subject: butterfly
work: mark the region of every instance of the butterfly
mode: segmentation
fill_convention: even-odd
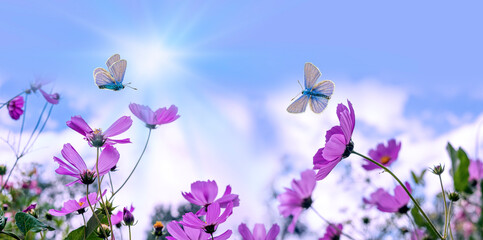
[[[304,70],[304,79],[305,89],[301,92],[302,96],[300,97],[287,107],[287,111],[291,113],[299,113],[304,112],[309,101],[312,111],[315,113],[321,113],[326,107],[334,91],[335,85],[331,80],[325,80],[319,83],[315,84],[317,80],[321,75],[319,69],[311,63],[305,63]]]
[[[113,54],[106,62],[109,71],[99,67],[95,69],[93,73],[95,84],[101,89],[106,89],[116,91],[123,89],[128,85],[126,84],[122,84],[126,69],[127,63],[126,59],[120,59],[120,54]]]

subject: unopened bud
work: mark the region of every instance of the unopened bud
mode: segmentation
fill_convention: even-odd
[[[459,200],[460,198],[459,194],[457,192],[453,192],[449,194],[448,197],[452,202],[455,202]]]
[[[445,169],[444,165],[438,164],[440,165],[436,165],[431,169],[430,169],[432,173],[436,175],[441,175],[444,171],[444,167]]]
[[[163,235],[162,231],[163,231],[164,226],[161,221],[156,221],[156,222],[153,226],[154,231],[151,233],[155,236],[159,237]]]

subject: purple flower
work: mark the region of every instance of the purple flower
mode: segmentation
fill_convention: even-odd
[[[376,206],[380,211],[385,212],[397,212],[404,213],[408,211],[407,205],[410,199],[409,195],[406,192],[402,187],[398,185],[394,190],[394,196],[391,195],[382,188],[378,188],[375,192],[370,195],[370,199],[363,198],[364,203]],[[405,182],[406,188],[411,192],[410,186],[408,182]]]
[[[132,211],[128,210],[125,206],[123,209],[123,218],[124,224],[128,226],[132,226],[134,223],[134,217],[131,212]]]
[[[18,96],[9,101],[7,106],[9,113],[10,117],[15,120],[18,120],[23,113],[24,99],[22,96]]]
[[[387,167],[391,165],[397,158],[401,147],[401,142],[397,143],[395,139],[392,139],[388,141],[388,143],[387,147],[382,143],[378,144],[376,148],[377,149],[371,149],[368,154],[371,158],[377,162],[378,162]],[[363,168],[367,170],[372,170],[377,169],[380,167],[375,164],[367,160],[366,159],[366,164],[362,166]]]
[[[314,168],[318,170],[316,178],[318,180],[324,179],[341,160],[349,156],[353,149],[354,145],[351,139],[355,124],[355,114],[351,102],[348,101],[349,108],[342,104],[339,104],[337,108],[337,114],[340,122],[340,126],[333,126],[326,134],[326,143],[324,148],[319,149],[313,158]]]
[[[338,225],[330,224],[329,224],[326,229],[326,232],[322,238],[319,238],[319,240],[328,240],[339,239],[342,232],[343,226],[342,224],[336,224]]]
[[[80,214],[84,213],[85,212],[85,208],[89,207],[89,202],[90,202],[91,205],[94,205],[106,194],[107,190],[103,191],[102,196],[97,197],[97,192],[90,193],[88,196],[89,200],[90,201],[88,202],[86,197],[85,196],[79,199],[79,201],[73,200],[69,200],[65,202],[64,202],[63,206],[59,212],[59,210],[51,209],[48,211],[50,215],[57,216],[63,216],[73,212],[76,211]]]
[[[476,160],[470,160],[469,169],[468,168],[469,174],[469,181],[475,180],[476,181],[480,181],[478,180],[483,179],[483,162],[478,159]]]
[[[102,147],[105,143],[111,145],[118,143],[130,143],[129,138],[118,140],[111,139],[110,137],[116,136],[124,132],[130,128],[132,124],[132,119],[128,116],[124,116],[120,118],[115,122],[104,132],[100,129],[92,130],[82,117],[78,116],[73,116],[70,121],[67,121],[67,126],[84,136],[91,146],[98,147]]]
[[[58,104],[59,100],[60,97],[58,93],[49,94],[44,91],[41,89],[39,89],[39,90],[46,100],[48,102],[52,104]]]
[[[177,221],[172,221],[167,225],[167,229],[168,231],[172,236],[171,238],[170,236],[166,237],[169,240],[204,240],[211,239],[211,235],[207,233],[202,230],[203,229],[198,229],[185,226],[184,225],[182,229]],[[231,236],[232,232],[233,231],[229,230],[219,236],[213,238],[216,240],[225,240],[229,238]]]
[[[196,216],[196,215],[191,212],[187,213],[183,215],[183,219],[180,223],[185,227],[205,230],[204,231],[209,234],[213,234],[217,229],[218,225],[226,221],[228,217],[232,214],[233,206],[230,202],[222,214],[221,211],[220,205],[218,202],[214,202],[207,207],[206,221],[203,221]],[[223,236],[226,232],[222,234]]]
[[[267,235],[265,227],[263,224],[255,224],[254,228],[253,229],[253,235],[250,231],[246,225],[246,224],[243,223],[239,225],[238,230],[243,240],[275,240],[278,234],[279,234],[280,228],[277,224],[273,224],[269,231]]]
[[[311,196],[316,184],[316,173],[312,170],[307,170],[301,173],[301,179],[297,180],[293,179],[291,185],[293,189],[285,188],[286,192],[283,193],[277,196],[277,198],[280,203],[278,207],[279,211],[284,217],[289,217],[291,214],[293,218],[291,223],[288,228],[288,231],[292,233],[295,229],[295,225],[302,211],[310,207],[312,203],[312,199]]]
[[[411,240],[420,240],[424,239],[425,236],[426,238],[426,235],[424,231],[420,229],[415,229],[417,230],[412,231],[410,237]]]
[[[37,204],[35,203],[32,204],[27,207],[27,208],[22,211],[23,212],[27,213],[30,212],[30,211],[35,209]]]
[[[117,213],[112,215],[111,218],[111,222],[113,225],[117,225],[121,223],[123,220],[123,211],[118,211]],[[129,210],[131,213],[136,209],[131,205],[130,209]]]
[[[68,143],[64,145],[61,153],[64,158],[68,163],[54,156],[54,161],[58,163],[59,165],[58,169],[55,170],[58,174],[71,176],[78,179],[66,185],[68,186],[75,184],[73,183],[81,182],[85,184],[90,184],[95,181],[96,175],[96,166],[94,166],[92,170],[87,169],[87,167],[84,161],[75,149]],[[118,161],[120,156],[118,152],[115,148],[108,144],[101,153],[98,160],[99,176],[102,176],[108,173],[112,167],[116,165]]]
[[[134,103],[130,103],[129,107],[132,113],[142,121],[145,123],[148,128],[153,129],[158,125],[170,123],[176,120],[181,116],[177,115],[178,109],[175,105],[171,105],[169,109],[164,108],[160,108],[154,112],[147,106],[142,105]]]
[[[225,208],[227,207],[228,203],[232,203],[233,207],[239,206],[239,199],[237,194],[231,194],[231,188],[228,184],[222,197],[216,200],[215,199],[218,193],[218,188],[216,182],[208,180],[209,181],[197,181],[191,184],[191,192],[182,192],[183,197],[188,201],[194,204],[202,207],[196,214],[199,216],[206,214],[207,208],[209,205],[215,202],[219,203],[220,207]]]

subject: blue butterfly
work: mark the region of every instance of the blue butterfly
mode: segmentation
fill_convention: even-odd
[[[319,83],[315,84],[317,80],[321,75],[319,69],[311,63],[305,63],[304,72],[304,79],[305,89],[300,93],[303,95],[288,106],[287,111],[291,113],[299,113],[304,112],[309,101],[312,111],[315,113],[321,113],[326,107],[334,91],[335,86],[333,82],[329,80],[325,80]]]
[[[120,54],[115,54],[109,58],[106,63],[109,71],[108,71],[103,68],[96,68],[93,73],[95,84],[101,89],[106,89],[116,91],[123,89],[128,85],[126,84],[122,84],[126,69],[127,61],[123,59],[120,59]]]

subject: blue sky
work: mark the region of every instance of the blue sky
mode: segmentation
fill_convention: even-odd
[[[322,144],[324,132],[336,123],[335,106],[349,98],[353,102],[359,117],[357,137],[366,141],[358,145],[367,150],[379,142],[394,136],[407,141],[407,146],[437,142],[442,144],[452,138],[474,152],[474,127],[482,120],[483,87],[481,63],[483,35],[479,30],[483,17],[480,13],[483,4],[477,1],[457,3],[446,1],[405,2],[369,1],[332,2],[326,1],[245,1],[241,2],[211,1],[182,2],[174,1],[141,2],[119,1],[51,1],[47,2],[3,2],[0,11],[0,52],[0,101],[26,88],[37,77],[53,81],[47,88],[61,93],[62,101],[55,109],[46,139],[71,136],[45,152],[48,161],[60,151],[62,144],[78,136],[70,134],[64,124],[72,115],[81,115],[91,122],[106,127],[123,114],[129,115],[127,104],[135,102],[156,108],[175,104],[180,108],[181,119],[158,130],[151,146],[166,144],[164,154],[154,151],[148,155],[144,166],[173,167],[178,170],[190,169],[180,184],[172,187],[174,192],[187,191],[191,182],[200,179],[225,178],[221,183],[238,186],[241,192],[250,193],[249,183],[263,185],[271,179],[270,171],[261,171],[258,164],[272,170],[282,156],[297,159],[296,169],[310,168],[311,157]],[[300,90],[297,80],[303,80],[303,64],[311,61],[322,71],[322,79],[331,79],[336,85],[334,96],[324,113],[317,115],[310,112],[299,115],[289,115],[285,110],[291,100]],[[128,63],[125,80],[139,90],[125,89],[119,92],[100,90],[93,84],[92,70],[97,67],[104,67],[105,60],[114,53],[119,53]],[[146,136],[141,124],[136,119],[130,136],[139,148]],[[219,173],[205,166],[198,170],[194,165],[220,164],[222,169],[246,169],[246,174]],[[256,174],[263,176],[244,184],[241,179]],[[151,180],[145,175],[132,182],[139,185]],[[160,197],[149,202],[175,202],[182,199],[164,199]],[[183,167],[168,163],[174,159],[187,162]],[[124,154],[133,157],[138,154],[134,146]],[[10,126],[12,121],[2,115],[1,120]],[[166,159],[162,164],[148,157]],[[268,221],[260,216],[252,216],[259,221]],[[419,156],[431,156],[431,153],[419,152]],[[148,207],[141,212],[148,214]],[[256,197],[245,197],[254,201]]]

